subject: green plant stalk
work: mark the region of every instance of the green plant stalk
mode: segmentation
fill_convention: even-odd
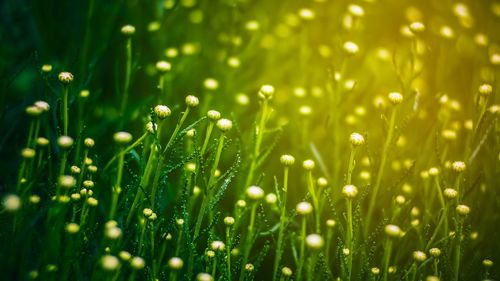
[[[377,175],[376,182],[371,195],[369,206],[366,219],[365,230],[365,236],[367,235],[370,228],[373,212],[375,205],[377,199],[378,191],[380,187],[386,164],[388,156],[389,149],[392,142],[394,132],[394,128],[396,115],[397,112],[395,107],[391,114],[389,128],[386,141],[383,148],[383,152],[379,168]]]
[[[307,184],[309,192],[311,195],[313,203],[314,209],[315,223],[316,233],[320,234],[321,233],[320,222],[320,216],[319,201],[316,193],[314,187],[314,182],[313,178],[312,171],[308,171],[307,174]]]
[[[215,280],[217,280],[216,275],[215,277],[217,266],[217,253],[216,251],[216,255],[213,259],[213,261],[211,275],[214,279]]]
[[[268,101],[267,99],[263,99],[262,104],[262,108],[261,115],[259,123],[259,126],[256,131],[256,139],[252,156],[251,162],[246,181],[244,186],[247,187],[252,183],[257,161],[260,151],[260,149],[265,129],[265,121],[268,114]]]
[[[190,111],[190,107],[187,107],[182,116],[179,122],[177,123],[173,133],[172,134],[163,152],[164,155],[170,147],[177,136],[177,135],[179,131],[186,119]]]
[[[155,267],[157,263],[156,262],[157,255],[156,257],[155,252],[155,241],[154,236],[155,232],[153,222],[151,222],[150,232],[151,250],[151,254],[152,266],[152,270],[153,280],[154,280],[158,279],[156,278],[157,274],[156,273],[157,271]]]
[[[304,216],[302,220],[301,231],[301,239],[300,246],[298,263],[297,268],[297,280],[302,280],[303,262],[304,255],[305,249],[306,228],[306,219]]]
[[[207,128],[205,137],[200,154],[200,155],[202,158],[205,153],[206,149],[210,140],[210,137],[214,126],[214,122],[210,122]]]
[[[149,219],[145,218],[143,223],[139,240],[138,246],[138,250],[139,256],[143,256],[144,253],[143,252],[144,239],[147,226],[148,222],[148,220]]]
[[[434,258],[433,262],[433,266],[434,276],[439,276],[438,265],[438,259],[436,258]]]
[[[231,277],[231,235],[230,228],[228,225],[226,228],[226,256],[227,274],[227,280],[232,280]]]
[[[141,178],[140,183],[140,187],[144,188],[145,189],[149,182],[149,178],[151,174],[152,170],[153,161],[155,158],[154,153],[154,149],[153,146],[150,150],[150,152],[147,163]],[[136,209],[142,197],[142,189],[138,188],[133,202],[129,210],[126,221],[126,225],[128,225],[129,224]]]
[[[309,257],[308,261],[307,272],[307,281],[311,281],[316,280],[318,279],[314,279],[315,275],[315,265],[317,261],[318,255],[318,254],[319,253],[315,252]]]
[[[132,39],[128,36],[126,43],[126,57],[125,76],[122,100],[120,111],[120,116],[122,117],[121,124],[119,125],[123,126],[123,121],[125,113],[128,98],[130,83],[132,67]]]
[[[454,256],[454,260],[453,265],[454,263],[453,281],[458,281],[459,279],[460,273],[460,269],[461,249],[462,229],[462,222],[460,218],[458,218],[457,223],[456,242]]]
[[[280,226],[279,230],[275,256],[273,272],[273,281],[278,277],[278,271],[282,256],[283,252],[283,248],[284,232],[287,226],[286,207],[287,201],[287,197],[288,177],[289,169],[286,165],[284,168],[284,174],[282,195],[280,199],[281,206],[280,221]],[[278,195],[279,197],[279,192]]]
[[[25,168],[26,170],[26,163],[27,161],[24,157],[23,159],[18,173],[18,177],[16,185],[16,193],[19,194],[21,190],[20,191],[23,177],[24,179]]]
[[[68,113],[68,87],[69,86],[65,85],[63,87],[63,135],[67,136],[68,134],[68,118],[69,120]]]
[[[63,150],[62,152],[60,165],[59,170],[58,179],[56,180],[59,180],[59,177],[63,176],[65,173],[65,169],[67,161],[67,154],[68,154],[66,150]],[[60,194],[60,186],[61,185],[57,184],[56,192],[56,196],[57,198]]]
[[[124,154],[128,153],[130,151],[135,147],[141,143],[148,135],[148,133],[144,133],[143,135],[132,144],[126,148],[124,150]],[[104,171],[106,171],[110,166],[116,159],[116,158],[120,156],[119,154],[115,155],[114,155],[112,159],[106,164],[103,170]]]
[[[200,231],[207,203],[211,200],[212,190],[214,182],[214,175],[219,163],[222,150],[224,143],[225,135],[221,133],[219,140],[217,149],[214,162],[211,169],[207,186],[205,193],[205,195],[202,199],[202,203],[201,206],[199,214],[198,212],[198,217],[196,221],[194,235],[194,239],[197,239]]]
[[[353,171],[355,167],[355,161],[356,151],[356,147],[353,146],[351,150],[349,161],[348,171],[347,175],[346,184],[348,185],[352,184],[352,177]]]
[[[349,254],[347,257],[347,280],[351,280],[352,272],[352,265],[354,248],[353,241],[353,225],[352,204],[352,200],[348,198],[346,199],[347,213],[347,227],[348,227],[346,235],[346,244],[349,250]]]
[[[441,191],[441,187],[439,183],[439,179],[438,176],[436,176],[434,177],[435,181],[435,184],[439,198],[442,209],[446,208],[445,207],[445,202],[442,190]]]
[[[34,122],[36,121],[32,120],[30,123],[26,145],[26,147],[30,148],[32,144],[33,140],[33,137],[32,137],[34,129]]]
[[[258,204],[259,203],[255,202],[252,207],[250,215],[250,222],[249,222],[247,235],[245,241],[245,250],[242,258],[241,269],[239,280],[239,281],[243,281],[245,274],[245,265],[247,264],[250,253],[252,247],[254,236],[254,225],[255,221],[256,211]]]
[[[326,236],[325,255],[325,263],[328,265],[330,265],[330,254],[331,242],[333,238],[333,228],[331,227],[327,227]]]
[[[392,242],[389,237],[388,239],[387,237],[386,243],[384,248],[383,263],[383,281],[387,281],[388,279],[388,271],[390,260],[392,248]]]
[[[109,217],[110,221],[111,220],[115,218],[116,209],[117,207],[119,194],[120,194],[122,189],[121,187],[121,183],[122,179],[124,162],[125,150],[122,146],[120,149],[120,153],[119,158],[116,182],[113,188],[112,189],[112,199]]]

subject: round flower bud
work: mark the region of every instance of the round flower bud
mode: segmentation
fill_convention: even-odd
[[[176,224],[179,226],[183,226],[184,224],[184,220],[181,218],[180,218],[176,220]]]
[[[83,182],[83,186],[88,189],[90,189],[94,187],[94,182],[91,180],[86,180]]]
[[[440,280],[439,277],[431,275],[430,275],[426,277],[425,281],[438,281]]]
[[[182,259],[178,257],[173,257],[168,260],[168,265],[170,269],[174,270],[178,270],[182,269],[182,268],[184,264]]]
[[[313,169],[314,169],[315,165],[315,162],[312,160],[308,159],[308,160],[303,161],[303,167],[304,169],[309,171]]]
[[[489,96],[492,92],[492,86],[489,84],[484,84],[480,85],[478,90],[480,95],[484,97],[485,97]]]
[[[114,137],[114,140],[117,144],[124,145],[130,142],[132,139],[133,138],[131,134],[127,132],[122,131],[114,134],[113,139]]]
[[[152,213],[151,216],[148,217],[148,220],[151,221],[155,221],[157,218],[157,214],[156,213]]]
[[[131,255],[128,251],[120,251],[118,255],[120,259],[122,259],[124,261],[128,261],[130,260],[132,256]]]
[[[50,110],[50,106],[47,102],[43,101],[37,101],[33,104],[37,107],[44,112],[48,112]]]
[[[149,208],[145,208],[144,210],[143,208],[143,215],[146,217],[148,217],[152,215],[153,214],[153,210]]]
[[[105,232],[106,239],[107,238],[111,240],[115,240],[121,237],[122,235],[122,231],[119,227],[115,226],[111,227],[106,227]]]
[[[49,140],[48,139],[43,137],[38,137],[40,138],[37,138],[36,142],[38,146],[43,147],[47,146],[49,144]]]
[[[365,143],[365,139],[364,139],[363,135],[362,135],[358,133],[352,133],[350,136],[350,141],[353,146],[359,146],[364,144]]]
[[[76,175],[80,174],[81,170],[78,166],[74,166],[74,165],[70,167],[70,172],[75,175]]]
[[[276,204],[277,200],[277,198],[276,194],[272,193],[270,193],[266,195],[265,199],[268,204],[272,205]]]
[[[190,95],[189,95],[185,98],[185,102],[188,107],[194,107],[198,106],[199,102],[199,100],[196,96]]]
[[[273,86],[271,85],[262,85],[260,89],[258,94],[261,99],[265,99],[267,100],[272,98],[274,94],[275,90]]]
[[[412,33],[415,34],[419,34],[425,31],[425,25],[421,22],[412,22],[409,27]]]
[[[100,262],[102,267],[105,271],[112,271],[116,270],[119,266],[119,259],[114,256],[110,255],[106,255],[102,257],[101,258]]]
[[[492,260],[488,259],[484,259],[482,262],[483,266],[486,267],[492,267],[494,264]]]
[[[322,248],[324,244],[324,239],[318,234],[311,234],[306,237],[306,245],[310,248],[314,250],[318,250]]]
[[[36,153],[34,149],[28,148],[23,148],[21,152],[21,156],[26,159],[31,159],[35,157]]]
[[[443,193],[443,194],[446,198],[451,200],[456,198],[458,194],[458,193],[455,189],[451,188],[446,188]]]
[[[72,73],[68,72],[61,72],[60,74],[59,72],[58,78],[61,83],[67,85],[71,83],[73,81],[74,77]]]
[[[403,233],[399,226],[390,224],[385,226],[385,232],[389,237],[393,238],[397,238],[401,237]]]
[[[306,215],[310,214],[313,210],[313,206],[308,202],[304,202],[306,201],[302,202],[301,202],[296,205],[296,210],[299,215]]]
[[[80,227],[78,224],[74,223],[70,223],[66,225],[65,229],[67,233],[71,234],[75,234],[79,231]]]
[[[429,253],[432,257],[436,258],[440,256],[441,254],[441,250],[438,248],[431,248],[430,250],[429,248]]]
[[[371,268],[371,273],[374,275],[379,275],[380,273],[380,269],[378,267],[375,267]]]
[[[155,105],[154,111],[155,115],[158,119],[162,120],[166,118],[171,115],[171,111],[170,108],[165,105],[157,105],[156,107]]]
[[[90,93],[90,91],[86,89],[84,89],[80,91],[80,98],[85,99],[89,97]]]
[[[422,262],[426,260],[427,258],[426,254],[424,252],[420,251],[414,251],[413,254],[413,259],[418,262]]]
[[[84,144],[87,148],[91,148],[95,145],[95,141],[91,138],[86,138],[85,137]]]
[[[400,104],[403,100],[403,97],[401,93],[397,92],[392,92],[388,94],[388,98],[390,102],[394,105]]]
[[[246,194],[249,199],[254,200],[259,200],[263,198],[264,194],[264,193],[263,189],[258,186],[251,186],[246,189]]]
[[[231,226],[235,223],[235,219],[233,217],[229,216],[227,217],[225,217],[224,220],[224,224],[227,226]]]
[[[215,256],[215,252],[211,250],[209,250],[206,252],[206,256],[210,259],[214,258]]]
[[[43,112],[39,107],[33,106],[27,106],[25,110],[26,114],[32,117],[36,117],[40,116]]]
[[[211,244],[211,249],[215,251],[223,251],[225,248],[225,244],[221,241],[213,241]]]
[[[94,175],[97,171],[98,170],[96,166],[92,165],[90,165],[88,166],[88,170],[90,173],[94,173]]]
[[[358,53],[359,52],[359,48],[357,44],[353,42],[349,41],[343,44],[343,48],[344,52],[348,55],[354,55]]]
[[[431,167],[428,171],[429,175],[432,176],[437,176],[439,173],[439,169],[435,167]]]
[[[19,197],[20,196],[18,196],[14,194],[9,194],[4,197],[2,201],[2,206],[5,211],[10,212],[14,212],[20,209],[22,203]]]
[[[62,175],[61,177],[60,175],[58,182],[60,187],[67,189],[69,189],[75,186],[76,184],[76,180],[73,176],[67,175]]]
[[[464,171],[465,171],[466,167],[466,164],[464,162],[460,161],[456,161],[452,163],[452,170],[458,173],[460,173]]]
[[[294,164],[295,162],[295,158],[291,155],[289,155],[285,154],[280,157],[280,161],[282,165],[286,166],[290,166]]]
[[[342,193],[346,198],[351,199],[355,198],[357,196],[358,192],[357,187],[353,185],[345,185],[342,190]]]
[[[154,134],[157,130],[157,124],[150,121],[150,122],[147,123],[145,127],[146,132],[150,134]]]
[[[207,113],[207,117],[212,121],[216,121],[220,119],[221,117],[221,115],[219,111],[213,110],[209,110]]]
[[[94,207],[98,205],[98,200],[92,197],[88,197],[90,198],[87,198],[86,203],[90,206]]]
[[[38,204],[40,201],[40,196],[36,195],[31,195],[29,198],[29,202],[32,204]]]
[[[214,280],[212,276],[208,273],[199,273],[196,277],[196,281],[212,281]]]
[[[252,272],[254,269],[254,265],[249,263],[248,262],[245,266],[245,271],[250,272]]]
[[[70,197],[72,198],[70,199],[76,202],[80,200],[81,198],[81,194],[79,193],[72,193]]]
[[[236,206],[240,208],[245,208],[246,206],[246,201],[244,200],[240,200],[242,199],[238,200],[236,203]]]
[[[326,222],[327,227],[331,228],[335,227],[336,223],[336,221],[332,219],[328,219]]]
[[[196,134],[196,129],[193,128],[191,129],[186,132],[186,136],[190,138],[193,138]]]
[[[136,29],[135,28],[134,26],[130,25],[126,25],[121,28],[121,33],[127,36],[130,36],[134,34]]]
[[[44,66],[43,64],[41,68],[42,72],[43,72],[47,73],[52,71],[53,68],[52,65],[48,64],[44,64]]]
[[[456,208],[457,213],[461,216],[467,216],[470,212],[470,207],[469,207],[466,205],[460,204],[462,205],[458,205]]]
[[[158,61],[156,64],[156,69],[161,73],[166,73],[171,70],[171,64],[169,62],[165,61],[161,60],[163,61]]]
[[[292,276],[293,272],[289,267],[283,267],[281,271],[284,276],[288,277]]]
[[[212,78],[208,78],[204,80],[203,85],[206,89],[211,90],[216,90],[219,86],[219,84],[217,80]]]
[[[326,187],[328,186],[328,182],[326,178],[322,177],[321,177],[317,179],[317,185],[322,188]]]
[[[224,119],[219,119],[216,124],[219,129],[223,132],[225,132],[229,131],[232,127],[232,121],[228,119],[226,119],[222,118]]]
[[[134,257],[130,260],[130,264],[132,268],[132,269],[136,270],[140,270],[144,268],[145,266],[145,262],[143,258],[139,257]]]
[[[348,10],[351,15],[358,17],[362,17],[364,14],[364,10],[361,6],[353,4],[352,4],[348,6]]]
[[[57,139],[57,143],[60,148],[65,150],[71,148],[74,142],[72,138],[68,136],[61,136]]]

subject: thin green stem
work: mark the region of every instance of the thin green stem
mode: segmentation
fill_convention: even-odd
[[[302,280],[303,263],[305,248],[306,228],[306,219],[304,216],[302,219],[301,234],[300,241],[299,260],[298,258],[297,272],[297,280]]]
[[[260,119],[258,127],[256,130],[256,139],[253,152],[249,170],[245,184],[245,187],[248,187],[252,183],[256,166],[257,160],[260,153],[260,149],[262,142],[263,136],[265,129],[265,123],[268,112],[268,101],[269,100],[265,99],[262,102],[262,107]]]
[[[366,219],[365,230],[365,236],[367,235],[369,230],[370,230],[371,222],[375,205],[377,201],[378,190],[379,190],[384,173],[385,168],[388,156],[390,145],[391,147],[394,132],[395,120],[397,111],[394,107],[391,114],[390,121],[386,141],[384,146],[381,160],[374,188],[370,198],[370,201]]]

